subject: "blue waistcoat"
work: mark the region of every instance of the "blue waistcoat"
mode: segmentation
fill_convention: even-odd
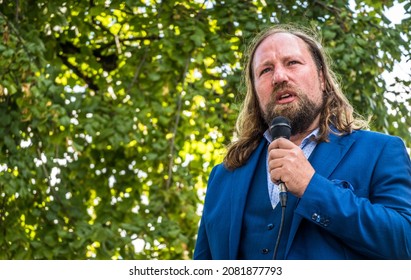
[[[266,163],[267,149],[260,154],[259,162],[255,171],[248,194],[242,223],[241,236],[238,259],[256,259],[269,260],[273,258],[273,253],[279,230],[281,219],[281,205],[279,204],[273,209],[269,198],[267,182],[267,174]],[[294,205],[287,205],[284,227],[277,254],[277,259],[283,259],[284,257],[287,239],[289,233],[291,222]]]

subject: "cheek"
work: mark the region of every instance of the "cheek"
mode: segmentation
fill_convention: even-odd
[[[260,107],[264,108],[266,104],[270,101],[273,89],[272,88],[270,84],[266,83],[258,83],[257,85],[256,83],[255,89],[260,106]]]
[[[320,80],[317,82],[313,83],[309,85],[307,85],[308,92],[306,93],[308,94],[310,99],[313,100],[318,101],[322,100],[323,91],[323,87],[321,82]]]

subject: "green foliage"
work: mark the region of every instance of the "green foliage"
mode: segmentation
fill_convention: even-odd
[[[397,80],[397,88],[389,87],[381,76],[384,71],[391,71],[395,62],[404,57],[410,60],[410,4],[405,5],[408,17],[399,24],[393,26],[381,11],[393,5],[393,1],[356,1],[355,10],[351,10],[347,1],[198,1],[139,1],[117,0],[108,1],[41,0],[37,1],[1,1],[0,24],[1,38],[0,47],[0,259],[188,259],[192,257],[201,207],[208,174],[212,166],[222,160],[225,145],[229,143],[242,95],[241,74],[246,43],[256,32],[273,23],[295,22],[317,28],[340,76],[345,91],[361,115],[373,115],[373,129],[399,135],[410,145],[410,81]]]

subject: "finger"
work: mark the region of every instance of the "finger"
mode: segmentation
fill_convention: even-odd
[[[269,151],[268,158],[269,161],[280,158],[283,158],[285,155],[286,154],[282,151],[278,149],[273,149]]]
[[[283,165],[283,163],[281,159],[271,159],[273,160],[269,160],[268,165],[269,171],[276,169],[278,169],[282,167]]]
[[[274,169],[270,171],[270,178],[272,182],[278,185],[281,181],[281,177],[279,172],[276,170]]]
[[[272,141],[269,146],[269,149],[291,149],[296,146],[296,145],[289,140],[284,138],[279,138]]]

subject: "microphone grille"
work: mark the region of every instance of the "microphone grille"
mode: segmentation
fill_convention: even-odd
[[[291,129],[290,120],[287,118],[282,116],[278,116],[272,120],[269,130],[271,135],[273,139],[274,140],[281,137],[288,139],[290,138],[291,134]]]

